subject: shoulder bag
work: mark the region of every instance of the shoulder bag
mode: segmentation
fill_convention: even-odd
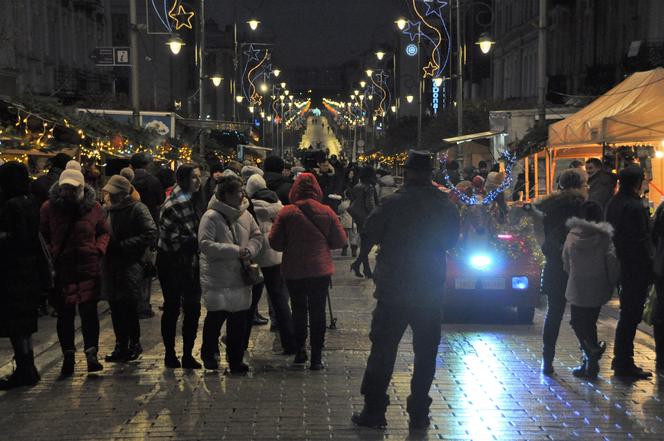
[[[261,270],[259,265],[249,260],[250,261],[239,259],[241,264],[241,272],[242,278],[245,284],[251,286],[259,284],[263,282],[264,278]],[[237,238],[230,222],[226,216],[222,214],[222,215],[226,222],[233,238],[234,243],[241,246]]]

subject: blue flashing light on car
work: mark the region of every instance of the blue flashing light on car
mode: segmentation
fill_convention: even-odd
[[[528,277],[524,276],[515,276],[517,277],[512,277],[512,288],[516,290],[527,290],[529,287],[529,282]]]
[[[492,260],[490,256],[485,254],[475,254],[470,257],[469,262],[470,266],[475,269],[479,271],[484,271],[488,270],[491,266]]]

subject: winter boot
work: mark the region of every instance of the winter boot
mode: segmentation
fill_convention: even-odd
[[[104,359],[107,362],[126,362],[128,359],[128,349],[122,345],[118,343],[116,343],[115,347],[112,353],[105,356]]]
[[[63,352],[63,356],[64,356],[60,374],[60,378],[63,379],[72,376],[74,372],[75,360],[75,350],[66,350]]]
[[[295,365],[301,365],[305,364],[308,359],[308,355],[307,354],[306,349],[302,348],[297,351],[293,363]]]
[[[543,357],[541,364],[541,370],[544,375],[549,376],[553,375],[554,374],[553,361],[553,357]]]
[[[182,367],[181,366],[181,364],[174,350],[175,349],[167,349],[165,353],[164,362],[165,367],[173,369]]]
[[[365,404],[362,411],[359,413],[353,413],[351,420],[357,426],[379,429],[383,429],[387,426],[387,422],[385,416],[386,409],[389,404],[389,398],[385,397],[381,399],[370,399],[365,396]]]
[[[127,361],[133,361],[137,359],[143,353],[143,349],[140,343],[141,342],[130,342],[128,352]]]
[[[581,361],[581,365],[576,368],[575,367],[572,371],[573,376],[577,377],[578,378],[586,378],[587,376],[588,364],[589,360],[588,355],[587,355],[584,350]]]
[[[312,349],[311,351],[311,355],[310,370],[315,371],[321,370],[325,368],[322,362],[322,351],[319,347],[318,349]]]
[[[103,370],[103,365],[99,362],[97,357],[98,349],[97,347],[90,347],[85,350],[86,359],[87,363],[87,369],[89,373],[96,372]]]
[[[16,362],[16,368],[11,375],[4,379],[0,380],[0,390],[8,390],[19,387],[26,386],[33,386],[39,382],[40,377],[34,365],[34,360],[31,352],[28,354],[15,356]]]

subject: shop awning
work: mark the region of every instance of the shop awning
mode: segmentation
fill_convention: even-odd
[[[614,145],[624,145],[644,143],[660,143],[664,138],[664,68],[658,68],[648,71],[635,73],[575,114],[550,126],[548,134],[548,145],[554,148],[580,147],[605,144]]]
[[[459,144],[476,140],[489,138],[505,133],[501,131],[486,131],[484,132],[479,132],[477,133],[448,138],[443,139],[444,142],[452,144]]]

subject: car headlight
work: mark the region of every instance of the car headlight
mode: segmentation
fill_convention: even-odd
[[[469,262],[470,266],[475,269],[480,271],[484,271],[488,269],[492,265],[492,261],[491,257],[485,254],[475,254],[470,257]]]
[[[512,277],[512,288],[516,290],[527,290],[529,287],[529,281],[528,277],[524,276],[515,276],[517,277]]]

